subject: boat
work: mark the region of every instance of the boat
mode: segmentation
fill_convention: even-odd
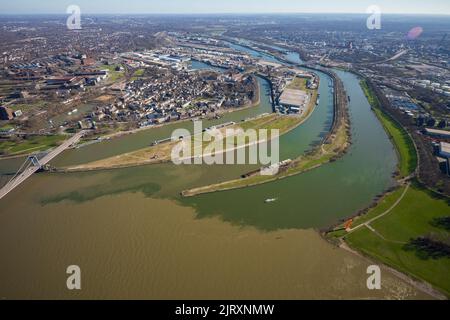
[[[269,198],[271,199],[267,199],[266,198],[265,203],[271,203],[277,201],[277,199],[275,198]]]
[[[348,96],[348,101],[351,102],[351,98],[352,97]]]

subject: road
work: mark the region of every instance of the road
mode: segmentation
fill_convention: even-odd
[[[45,156],[39,160],[39,165],[34,165],[29,166],[21,173],[14,178],[3,187],[0,191],[0,199],[1,199],[30,177],[45,165],[65,150],[80,140],[84,133],[85,132],[81,131],[70,138],[56,148],[52,150]]]
[[[372,65],[381,64],[396,60],[397,59],[409,52],[409,50],[407,49],[405,49],[398,52],[393,56],[387,59],[380,61],[373,62],[367,63],[361,63],[362,65],[366,64],[367,65]]]

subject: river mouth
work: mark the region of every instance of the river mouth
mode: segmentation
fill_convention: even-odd
[[[126,193],[117,195],[106,196],[80,203],[71,201],[49,204],[40,209],[27,202],[16,204],[14,210],[1,213],[0,253],[6,258],[0,266],[1,276],[0,297],[8,299],[18,298],[45,299],[343,299],[349,298],[392,299],[428,298],[388,273],[383,278],[383,291],[369,291],[366,287],[366,268],[370,263],[351,254],[337,249],[325,241],[314,230],[283,230],[271,232],[263,232],[252,227],[232,226],[217,218],[198,219],[194,210],[180,206],[172,201],[151,199],[139,193]],[[83,276],[83,290],[75,294],[65,288],[65,267],[75,263],[80,266]],[[22,232],[23,236],[17,240],[17,232]]]
[[[90,173],[88,175],[110,175],[109,180],[81,190],[76,189],[41,199],[44,204],[66,200],[83,202],[100,196],[140,190],[151,197],[173,199],[183,205],[195,208],[198,218],[218,217],[235,225],[252,226],[264,231],[274,231],[280,229],[293,229],[324,228],[340,220],[369,205],[375,197],[393,185],[394,181],[391,176],[395,169],[397,161],[395,151],[386,134],[373,113],[359,85],[358,78],[350,73],[337,71],[342,80],[351,99],[349,110],[352,126],[352,145],[347,154],[337,161],[300,175],[263,185],[236,190],[203,195],[188,199],[183,199],[178,195],[182,190],[237,178],[241,175],[258,167],[245,165],[239,166],[175,166],[168,164],[115,170],[100,174]],[[280,138],[281,159],[296,158],[320,142],[331,126],[333,115],[333,102],[330,84],[331,80],[326,74],[316,71],[321,78],[320,88],[321,100],[319,105],[305,123]],[[259,77],[261,88],[261,103],[259,107],[236,112],[219,121],[237,120],[243,117],[268,112],[271,107],[265,80]],[[268,204],[263,200],[277,198],[276,202]],[[234,46],[251,53],[251,48]],[[125,137],[123,141],[127,141],[133,137]],[[126,144],[119,140],[117,143]]]
[[[370,262],[337,249],[325,242],[314,229],[327,226],[370,204],[374,197],[392,185],[391,173],[396,169],[396,154],[385,132],[373,114],[355,75],[337,70],[351,98],[350,111],[353,144],[347,155],[337,161],[304,174],[256,187],[184,199],[178,195],[181,190],[235,177],[248,170],[250,166],[176,166],[167,164],[89,173],[57,174],[39,174],[9,195],[0,211],[0,255],[5,258],[0,267],[0,296],[8,298],[70,298],[220,299],[245,299],[424,298],[421,294],[403,282],[386,273],[383,291],[371,292],[366,289],[366,269]],[[327,81],[322,81],[321,102],[307,122],[283,137],[282,157],[294,157],[311,148],[327,132],[332,120],[332,102]],[[87,156],[96,157],[154,141],[156,136],[147,133],[136,135],[136,145],[130,146],[129,137],[105,143],[66,153],[56,162],[75,163]],[[86,275],[86,288],[76,298],[64,288],[66,266],[74,263],[79,264]],[[263,100],[260,108],[270,109],[271,105]],[[267,198],[278,198],[277,202],[265,203]],[[244,110],[250,115],[260,109]],[[171,134],[161,131],[162,139]]]
[[[259,167],[250,165],[178,166],[167,164],[112,170],[96,173],[77,173],[44,177],[55,185],[60,185],[59,181],[64,181],[70,188],[56,187],[57,192],[41,192],[39,199],[34,199],[40,206],[63,201],[86,202],[105,196],[131,192],[141,192],[150,197],[176,200],[180,205],[196,208],[198,218],[219,216],[225,221],[234,224],[255,227],[262,230],[324,228],[369,205],[374,198],[394,184],[390,174],[396,170],[396,154],[386,134],[373,113],[359,85],[357,77],[347,72],[337,71],[342,80],[351,99],[349,110],[352,126],[352,145],[348,153],[337,161],[303,174],[267,184],[243,189],[203,195],[184,200],[179,195],[182,190],[236,178]],[[331,127],[333,116],[333,101],[329,76],[316,70],[321,79],[319,90],[321,99],[308,121],[280,138],[280,159],[293,159],[311,149],[321,141]],[[148,145],[150,141],[168,137],[174,128],[193,126],[190,122],[166,126],[66,152],[54,162],[54,166],[62,166],[100,158]],[[209,121],[213,124],[243,119],[271,111],[268,81],[258,77],[260,85],[260,106],[227,114],[222,119]],[[268,57],[246,47],[229,44],[234,48],[259,57]],[[200,62],[194,62],[199,70],[211,67]],[[276,202],[268,204],[263,200],[277,198]],[[94,182],[88,184],[82,183],[88,178]]]

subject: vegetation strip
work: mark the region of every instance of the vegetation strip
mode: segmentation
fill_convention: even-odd
[[[159,144],[132,152],[89,163],[68,168],[63,171],[86,171],[110,169],[153,164],[168,162],[171,160],[171,152],[173,148],[180,141],[171,141]],[[268,114],[268,115],[248,120],[248,121],[220,129],[224,138],[223,142],[225,143],[226,137],[226,129],[263,129],[280,129],[280,135],[285,134],[298,126],[305,121],[305,117],[297,116],[282,116],[274,114]],[[233,145],[226,145],[218,153],[223,153],[238,149],[234,143]],[[255,141],[246,140],[246,143],[243,147],[263,142],[259,139]],[[201,143],[202,149],[205,149],[208,143]],[[191,137],[192,141],[198,139],[198,135]],[[235,142],[239,135],[232,140]]]
[[[406,177],[414,173],[417,167],[417,155],[414,144],[411,139],[407,131],[389,115],[382,111],[380,104],[374,93],[370,89],[366,81],[363,79],[360,83],[367,98],[375,114],[383,126],[385,130],[393,142],[399,158],[399,175],[402,177]]]
[[[450,199],[435,193],[424,187],[414,177],[418,161],[416,150],[409,134],[393,119],[383,111],[376,97],[364,81],[361,85],[377,116],[390,136],[397,150],[399,158],[398,187],[385,195],[365,214],[355,218],[347,230],[341,225],[326,234],[329,240],[338,239],[345,242],[351,247],[392,267],[416,279],[425,280],[445,294],[450,297],[450,279],[447,274],[450,269],[450,231],[447,224],[450,219]],[[441,297],[430,288],[426,291],[436,297]],[[406,182],[412,178],[412,183]],[[428,287],[418,286],[423,289]]]
[[[336,160],[345,153],[350,145],[351,136],[347,105],[347,96],[341,81],[333,72],[329,75],[333,78],[335,86],[335,114],[332,129],[322,143],[308,153],[299,157],[287,165],[281,168],[278,174],[271,176],[266,176],[258,174],[253,174],[243,178],[224,182],[183,191],[182,195],[186,197],[190,197],[202,194],[248,187],[271,182],[281,179],[300,174],[318,167],[322,165]]]
[[[17,138],[14,140],[0,141],[0,154],[4,157],[16,156],[21,155],[26,155],[32,152],[36,152],[43,151],[53,148],[59,145],[66,137],[63,135],[55,135],[39,136],[30,136],[23,138]]]

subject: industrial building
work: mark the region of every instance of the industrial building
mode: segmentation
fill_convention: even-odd
[[[445,139],[450,138],[450,131],[433,129],[429,128],[425,128],[424,131],[424,133],[430,136],[438,138],[442,138]]]
[[[439,155],[444,158],[450,158],[450,143],[441,142],[439,146]]]
[[[442,142],[440,142],[438,146],[437,153],[437,159],[439,163],[440,169],[448,175],[450,175],[450,143]]]

